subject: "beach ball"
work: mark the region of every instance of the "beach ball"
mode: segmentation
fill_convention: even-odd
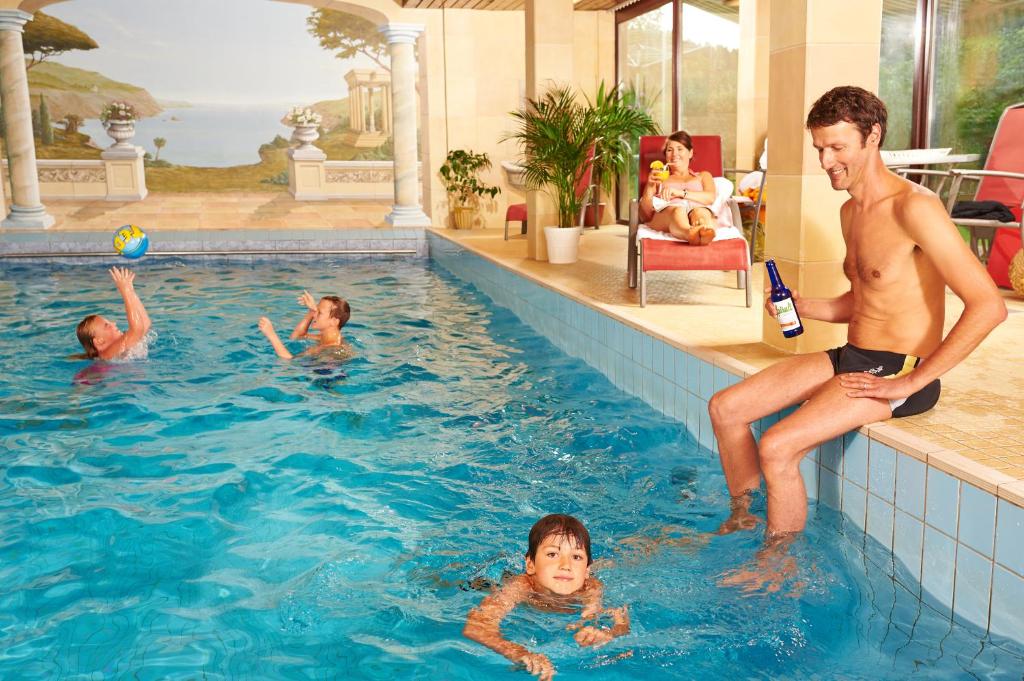
[[[113,242],[115,251],[122,256],[129,259],[137,259],[143,256],[146,252],[149,244],[147,236],[143,230],[135,225],[124,225],[117,230],[114,235]]]

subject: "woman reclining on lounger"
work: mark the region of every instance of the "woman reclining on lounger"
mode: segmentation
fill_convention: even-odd
[[[663,179],[657,172],[651,172],[639,202],[640,220],[653,229],[668,233],[693,245],[706,245],[711,243],[715,236],[716,219],[709,208],[716,198],[716,189],[711,174],[705,171],[693,172],[690,168],[690,161],[693,155],[691,136],[684,131],[677,131],[667,137],[663,150],[668,177]]]

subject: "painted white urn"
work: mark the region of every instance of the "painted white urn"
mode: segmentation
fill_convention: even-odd
[[[318,125],[311,124],[309,125],[295,125],[292,136],[292,141],[299,142],[298,150],[304,150],[315,149],[312,143],[319,138]]]
[[[106,122],[106,133],[116,142],[109,149],[133,149],[133,146],[127,142],[135,136],[135,125],[134,121],[110,120]]]

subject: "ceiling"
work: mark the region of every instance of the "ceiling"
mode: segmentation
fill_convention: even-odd
[[[432,9],[450,8],[455,9],[503,10],[523,10],[525,5],[525,0],[395,0],[396,3],[405,8]],[[611,10],[617,5],[621,4],[622,0],[574,0],[575,10]]]

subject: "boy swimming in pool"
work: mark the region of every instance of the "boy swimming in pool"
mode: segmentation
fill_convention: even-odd
[[[307,308],[307,312],[292,331],[290,339],[317,340],[317,345],[301,354],[305,355],[330,349],[349,349],[348,345],[341,333],[341,329],[350,318],[351,310],[348,302],[337,296],[323,296],[317,304],[308,291],[303,291],[297,300],[299,304]],[[270,342],[278,356],[285,359],[292,359],[293,355],[282,343],[269,319],[264,316],[259,319],[258,327]],[[315,335],[310,333],[311,328],[320,332]]]
[[[92,314],[85,317],[77,326],[76,333],[88,359],[99,359],[108,360],[126,356],[140,343],[151,328],[150,318],[134,289],[135,273],[128,269],[114,266],[108,271],[124,302],[128,321],[128,330],[124,332],[120,331],[115,323],[100,315]]]
[[[602,605],[603,586],[599,580],[589,575],[592,559],[589,533],[580,521],[568,515],[552,514],[540,519],[530,530],[525,561],[525,573],[506,578],[499,588],[469,613],[463,632],[465,636],[490,648],[514,662],[523,664],[529,672],[543,681],[551,679],[555,672],[552,662],[543,654],[530,652],[527,648],[503,638],[499,624],[518,604],[524,603],[540,609],[567,612],[577,605],[582,606],[580,622],[569,627],[576,631],[574,638],[580,646],[599,646],[629,631],[629,619],[626,607],[605,610]],[[603,614],[611,616],[613,624],[610,628],[597,626],[597,618]],[[593,624],[586,623],[593,618]]]

